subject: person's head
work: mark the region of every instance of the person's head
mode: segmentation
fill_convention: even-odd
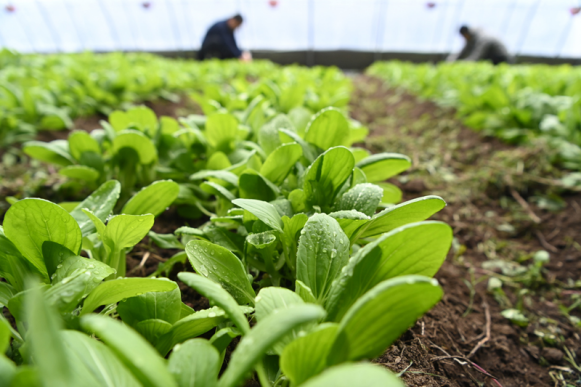
[[[228,25],[231,30],[234,30],[240,26],[243,22],[243,17],[239,14],[236,15],[228,19],[227,22]]]
[[[467,41],[470,40],[471,36],[470,31],[468,26],[464,25],[462,25],[459,31],[460,33]]]

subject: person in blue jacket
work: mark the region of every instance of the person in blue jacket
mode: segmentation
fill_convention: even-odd
[[[246,61],[251,60],[250,53],[241,51],[238,47],[234,36],[234,32],[243,22],[242,16],[238,14],[228,19],[213,24],[207,32],[203,41],[202,46],[198,53],[198,59],[202,60],[214,58],[225,59],[239,58]]]

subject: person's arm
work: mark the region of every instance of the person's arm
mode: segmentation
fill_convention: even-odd
[[[231,55],[236,58],[241,58],[242,52],[238,47],[234,38],[233,32],[225,24],[221,30],[222,39],[226,48]]]

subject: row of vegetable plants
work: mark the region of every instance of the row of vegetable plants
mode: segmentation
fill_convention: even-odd
[[[456,108],[458,114],[467,126],[497,137],[507,142],[517,144],[527,144],[541,137],[555,150],[555,163],[571,170],[580,171],[581,119],[581,84],[580,67],[565,65],[560,66],[538,65],[503,65],[495,66],[485,62],[481,63],[464,62],[432,64],[415,64],[397,61],[377,62],[367,69],[367,74],[380,77],[392,86],[401,87],[419,96],[433,100],[443,106]]]
[[[407,156],[396,153],[370,154],[367,150],[353,146],[367,135],[367,129],[349,118],[345,109],[351,85],[336,69],[283,68],[275,75],[223,87],[212,85],[192,94],[205,113],[176,120],[157,116],[143,106],[110,113],[108,121],[90,133],[76,131],[63,141],[24,143],[23,150],[30,156],[59,167],[61,174],[96,189],[83,201],[56,204],[39,198],[11,199],[0,234],[0,305],[8,309],[16,324],[0,320],[0,377],[2,385],[117,386],[236,386],[255,372],[262,386],[400,386],[403,382],[385,368],[364,362],[378,356],[410,326],[441,299],[442,291],[433,276],[444,261],[452,241],[452,229],[445,223],[425,220],[446,206],[442,197],[428,196],[401,203],[402,192],[385,180],[406,170],[412,164]],[[148,278],[126,278],[126,254],[147,235],[160,247],[177,251]],[[179,272],[178,279],[211,301],[211,308],[195,311],[182,302],[179,284],[167,278],[174,264],[188,260],[195,272]],[[203,224],[196,228],[184,225],[169,235],[151,232],[156,217],[173,204],[183,217],[202,218]],[[239,342],[227,359],[226,351],[237,337]]]
[[[31,139],[38,130],[51,130],[72,129],[74,117],[99,113],[108,114],[117,109],[124,109],[137,102],[162,98],[177,101],[182,93],[212,89],[227,85],[236,90],[243,90],[254,79],[260,78],[265,80],[286,77],[289,72],[297,74],[300,69],[284,69],[268,61],[255,61],[247,65],[233,60],[222,63],[218,61],[199,61],[169,59],[145,53],[123,53],[97,54],[91,53],[44,55],[22,55],[5,49],[0,52],[0,148]],[[310,91],[323,85],[312,85],[306,79],[303,87]],[[313,74],[318,71],[310,72],[305,69],[304,74]],[[316,98],[318,94],[312,93],[311,98]]]

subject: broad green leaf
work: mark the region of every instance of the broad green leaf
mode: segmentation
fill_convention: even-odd
[[[373,216],[383,196],[383,191],[379,186],[368,183],[364,183],[362,184],[358,184],[343,194],[339,201],[335,206],[336,211],[344,210],[348,211],[351,210],[355,210],[369,216]]]
[[[104,241],[114,249],[118,251],[124,248],[132,247],[141,241],[147,234],[153,225],[155,216],[151,214],[145,214],[143,215],[120,215],[112,217],[108,222],[105,233]]]
[[[286,308],[292,305],[304,304],[304,302],[299,295],[287,289],[279,287],[265,287],[267,288],[262,288],[256,298],[255,315],[257,322],[259,322],[263,320],[272,313],[280,309]]]
[[[189,180],[200,180],[212,178],[219,179],[224,181],[234,186],[238,186],[239,177],[235,174],[231,172],[222,170],[203,170],[191,175]]]
[[[308,304],[296,305],[274,312],[256,325],[251,330],[241,341],[233,353],[227,368],[219,380],[218,385],[227,387],[239,385],[245,377],[260,360],[270,348],[294,329],[304,324],[325,318],[325,311],[319,306]]]
[[[237,139],[238,123],[235,117],[228,113],[213,113],[215,114],[208,115],[205,127],[205,132],[209,145],[218,150],[225,152],[229,152],[233,147],[233,143]]]
[[[110,113],[108,119],[109,122],[114,129],[119,132],[120,131],[126,129],[130,127],[131,123],[128,116],[127,116],[126,112],[125,112],[117,110]]]
[[[282,129],[294,131],[294,126],[286,115],[282,114],[279,114],[269,122],[261,127],[258,134],[258,143],[267,155],[271,153],[282,144],[279,135],[279,130]]]
[[[279,287],[267,287],[261,289],[256,298],[255,315],[257,322],[260,322],[276,311],[286,308],[293,305],[301,305],[305,303],[299,295],[287,289]],[[304,327],[298,327],[275,344],[273,348],[276,353],[281,354],[286,345],[299,335],[299,330]]]
[[[187,285],[195,289],[198,293],[212,301],[216,305],[224,310],[229,318],[238,328],[245,335],[250,329],[247,319],[240,309],[236,300],[218,284],[202,276],[192,273],[182,272],[178,274],[178,278]]]
[[[365,358],[371,359],[378,356],[383,352],[420,317],[433,307],[441,299],[443,292],[436,280],[427,277],[414,275],[407,275],[384,281],[378,284],[361,297],[350,308],[341,320],[336,342],[330,353],[332,363],[359,360]]]
[[[178,121],[175,119],[171,117],[167,116],[161,116],[159,120],[162,134],[166,134],[171,135],[178,131],[180,129]]]
[[[130,109],[125,112],[121,111],[114,111],[109,116],[109,121],[116,131],[120,131],[131,127],[135,127],[140,130],[145,132],[154,130],[157,126],[158,122],[156,115],[152,110],[144,106],[138,106]]]
[[[315,115],[307,126],[304,138],[308,142],[313,144],[324,150],[328,149],[335,146],[339,146],[348,145],[350,134],[349,123],[341,112],[335,108],[330,107],[322,110]]]
[[[365,214],[355,210],[344,210],[335,212],[329,214],[329,216],[337,220],[340,226],[348,238],[351,239],[354,233],[363,225],[367,224],[371,218]]]
[[[209,225],[204,228],[204,232],[208,239],[213,243],[225,248],[234,253],[242,254],[244,248],[244,244],[245,238],[239,234],[230,231],[223,228],[213,225]]]
[[[51,164],[55,164],[61,166],[66,166],[76,163],[70,154],[68,148],[68,143],[64,140],[56,140],[48,143],[37,141],[30,141],[25,143],[23,147],[23,151],[32,158]]]
[[[199,240],[193,240],[188,243],[186,247],[186,252],[191,264],[198,274],[202,275],[219,284],[234,297],[238,304],[249,304],[254,305],[255,293],[247,277],[246,272],[241,261],[231,252],[227,249],[207,241]]]
[[[308,379],[318,374],[325,369],[327,365],[326,361],[330,350],[334,343],[339,324],[326,323],[319,326],[305,336],[297,338],[292,342],[286,346],[281,356],[280,363],[281,369],[286,376],[290,378],[292,386],[299,386]]]
[[[136,323],[134,327],[147,341],[155,346],[158,342],[161,337],[167,333],[172,329],[172,324],[160,319],[147,319]]]
[[[17,292],[23,291],[25,287],[25,280],[30,276],[40,275],[40,272],[35,268],[31,262],[25,259],[17,248],[5,235],[2,226],[0,226],[0,277],[4,278]]]
[[[220,151],[219,151],[212,154],[208,160],[206,167],[209,170],[222,170],[226,169],[232,165],[226,154]]]
[[[122,320],[127,324],[133,327],[139,322],[149,319],[160,319],[169,323],[173,324],[180,319],[181,297],[180,289],[176,287],[173,290],[164,292],[149,292],[123,300],[117,304],[117,311]]]
[[[296,280],[296,284],[295,291],[302,299],[304,302],[309,303],[317,303],[317,301],[311,289],[302,282],[298,280]]]
[[[180,319],[184,318],[189,315],[193,314],[195,312],[194,309],[183,303],[182,302],[180,309]],[[187,256],[183,252],[179,254],[184,254],[182,255]]]
[[[10,382],[11,386],[18,387],[33,387],[42,386],[43,383],[40,378],[39,373],[39,368],[32,366],[22,365],[15,369],[15,372],[12,377]]]
[[[290,110],[287,115],[299,134],[303,136],[306,128],[312,116],[312,112],[306,108],[302,106],[298,106]]]
[[[102,340],[144,386],[175,386],[176,383],[173,377],[167,369],[165,361],[146,340],[133,330],[120,322],[110,318],[96,315],[89,315],[81,318],[80,323],[82,329],[88,333],[92,333]]]
[[[306,89],[306,85],[302,84],[296,84],[292,85],[288,85],[286,88],[282,88],[279,97],[279,107],[281,111],[285,112],[289,112],[293,108],[303,105]]]
[[[70,257],[78,256],[76,254],[65,247],[57,243],[50,241],[45,241],[42,246],[42,252],[45,263],[49,277],[53,277],[52,276],[58,268],[62,267],[61,263]]]
[[[410,158],[404,155],[395,153],[380,153],[368,157],[358,162],[356,166],[360,168],[366,175],[368,182],[381,182],[406,170],[411,166]]]
[[[353,303],[361,296],[380,282],[399,276],[408,275],[421,275],[430,277],[434,276],[444,261],[452,243],[452,229],[442,222],[426,221],[406,225],[383,235],[357,252],[350,260],[340,275],[334,282],[326,308],[329,313],[329,319],[338,321]]]
[[[241,174],[239,181],[239,193],[241,198],[249,199],[253,199],[265,201],[272,201],[278,196],[279,188],[260,174],[253,170],[248,169]]]
[[[220,356],[218,351],[208,340],[202,339],[192,339],[175,346],[171,355],[168,361],[168,369],[178,383],[182,387],[213,387],[217,386],[217,379],[220,368]]]
[[[79,386],[81,382],[75,379],[75,374],[71,366],[71,362],[67,355],[60,333],[62,326],[60,318],[43,297],[41,289],[37,287],[33,287],[26,291],[24,298],[25,298],[24,305],[28,329],[26,337],[26,343],[39,371],[39,376],[44,386]]]
[[[309,287],[320,304],[324,302],[327,297],[333,281],[347,262],[349,258],[349,241],[337,221],[328,215],[322,214],[315,214],[309,218],[301,233],[297,254],[297,279]]]
[[[235,195],[228,190],[222,186],[218,184],[213,182],[207,181],[208,182],[203,182],[200,186],[201,189],[209,193],[222,198],[226,200],[231,201],[235,199]]]
[[[82,180],[88,182],[93,182],[97,180],[100,175],[99,171],[91,167],[80,165],[71,165],[63,168],[59,170],[60,174],[66,177]]]
[[[109,348],[102,343],[80,332],[76,331],[65,330],[61,332],[61,338],[65,347],[71,355],[77,359],[77,361],[85,365],[87,371],[91,373],[92,378],[102,386],[114,387],[117,386],[142,386],[137,379],[133,376],[129,370],[117,357]]]
[[[18,201],[8,209],[4,221],[4,232],[6,236],[18,249],[44,276],[48,275],[42,254],[42,246],[45,241],[52,241],[62,245],[75,253],[79,253],[82,240],[81,231],[76,221],[68,212],[57,205],[42,199],[31,198]]]
[[[57,266],[56,270],[51,278],[53,286],[48,289],[45,294],[47,299],[53,305],[57,307],[60,312],[72,312],[84,298],[99,285],[101,281],[114,273],[113,269],[107,265],[99,261],[78,256],[70,256]]]
[[[322,207],[331,205],[342,186],[352,173],[355,163],[352,153],[346,147],[335,147],[329,149],[318,157],[308,169],[305,174],[303,191],[304,190],[307,202],[313,206],[318,206]]]
[[[375,184],[382,188],[383,192],[382,203],[386,203],[393,204],[399,203],[402,199],[402,191],[396,186],[392,184],[384,182],[379,182]]]
[[[286,216],[291,218],[294,214],[292,204],[288,199],[282,198],[280,198],[270,202],[273,206],[274,205],[277,211],[281,217]]]
[[[119,302],[124,299],[139,295],[148,292],[162,292],[171,291],[177,288],[177,283],[163,279],[133,278],[117,278],[119,279],[110,280],[99,285],[96,289],[91,292],[85,301],[80,315],[88,314],[93,311],[98,307],[102,305],[106,305]]]
[[[165,356],[174,346],[187,340],[201,335],[207,332],[226,320],[226,316],[225,311],[217,307],[213,307],[209,309],[198,311],[183,318],[176,322],[168,332],[159,338],[156,348],[161,355]]]
[[[359,127],[357,128],[351,128],[349,131],[349,139],[347,143],[349,145],[360,142],[364,142],[369,134],[369,130],[365,127]]]
[[[0,354],[0,386],[6,387],[11,386],[35,386],[33,383],[24,385],[14,385],[20,383],[20,381],[14,381],[14,378],[17,372],[21,372],[26,367],[17,368],[14,362],[3,354]]]
[[[358,184],[361,184],[368,183],[368,181],[365,174],[360,168],[356,167],[354,167],[354,168],[351,179],[350,180],[350,184],[349,188],[352,188]]]
[[[84,152],[92,152],[100,155],[102,152],[98,142],[85,131],[74,131],[69,135],[68,140],[69,148],[71,156],[79,162]]]
[[[140,132],[133,130],[124,130],[118,134],[113,141],[112,153],[117,154],[121,149],[128,148],[134,150],[138,155],[140,163],[146,165],[151,163],[157,159],[157,151],[152,141],[146,136]]]
[[[330,368],[318,375],[305,382],[302,386],[307,387],[353,387],[357,386],[362,387],[405,387],[406,385],[399,378],[384,367],[376,365],[360,363],[356,364],[349,363],[345,363]]]
[[[275,207],[271,204],[263,201],[251,199],[236,199],[232,203],[250,212],[260,220],[272,228],[280,232],[284,231],[283,230],[283,223],[280,216]]]
[[[303,153],[301,146],[296,143],[291,143],[289,144],[284,144],[275,149],[267,158],[260,170],[260,174],[276,185],[281,185],[295,164],[301,157]]]
[[[160,181],[157,181],[143,188],[137,193],[126,203],[121,212],[122,214],[137,215],[147,214],[148,213],[157,216],[173,203],[177,197],[179,192],[179,185],[171,180],[164,180]]]
[[[369,223],[363,227],[363,231],[359,237],[362,238],[376,236],[389,231],[406,224],[425,220],[446,206],[446,202],[441,198],[437,196],[427,196],[411,200],[387,209],[375,215]]]
[[[371,155],[369,151],[363,148],[354,147],[356,148],[351,148],[351,150],[354,156],[356,163],[360,162],[362,160]]]
[[[136,106],[138,107],[133,107],[126,111],[126,114],[131,124],[138,127],[141,130],[145,132],[149,131],[150,133],[154,131],[158,125],[158,121],[156,115],[153,110],[147,107],[143,106]]]
[[[103,184],[95,191],[78,205],[76,207],[70,214],[78,223],[84,237],[96,231],[93,223],[85,213],[83,213],[82,209],[88,209],[100,220],[104,222],[113,209],[120,195],[121,186],[119,182],[111,179]]]

